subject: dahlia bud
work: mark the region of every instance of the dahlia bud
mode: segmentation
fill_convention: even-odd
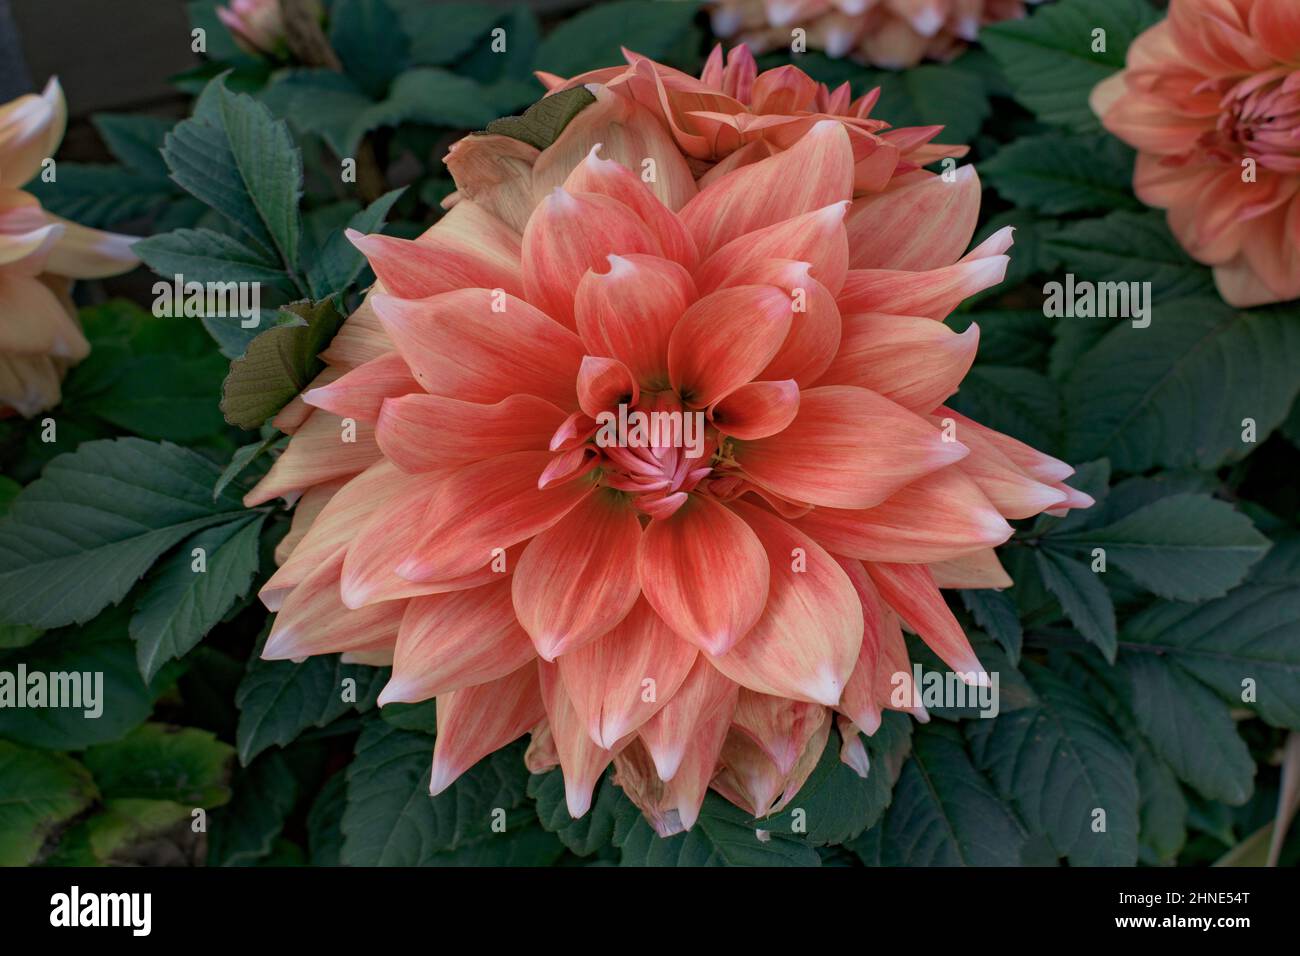
[[[217,14],[222,23],[228,28],[239,47],[254,56],[283,56],[287,50],[285,19],[280,0],[230,0],[229,7],[217,7]],[[324,16],[319,0],[308,0],[304,5],[317,20]]]

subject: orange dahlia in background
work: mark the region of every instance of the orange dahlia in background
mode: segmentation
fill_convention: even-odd
[[[294,439],[246,503],[300,495],[280,567],[260,593],[277,615],[263,656],[288,659],[333,652],[394,668],[381,702],[438,700],[432,791],[438,793],[482,757],[530,731],[529,768],[562,767],[570,813],[580,817],[606,767],[662,835],[691,827],[709,787],[758,817],[780,808],[800,789],[838,721],[849,766],[869,771],[859,730],[872,734],[891,705],[894,679],[909,668],[901,626],[914,630],[952,667],[977,683],[986,676],[939,588],[1010,585],[992,549],[1012,535],[1008,520],[1092,503],[1063,484],[1071,467],[943,407],[974,360],[978,328],[957,334],[940,321],[965,297],[1002,280],[1012,231],[1005,228],[968,253],[981,193],[970,166],[948,182],[904,158],[938,130],[886,132],[819,88],[814,112],[772,91],[816,86],[792,69],[752,76],[730,88],[713,60],[705,76],[757,110],[722,111],[789,134],[726,144],[731,121],[708,116],[686,128],[668,117],[682,101],[642,100],[636,80],[589,84],[595,98],[544,151],[502,136],[469,136],[447,157],[460,189],[445,217],[417,241],[352,234],[380,281],[323,355],[330,367],[278,420]],[[602,441],[609,417],[635,412],[701,423],[695,447],[674,433]],[[633,56],[632,72],[673,89],[679,75]],[[717,145],[705,155],[681,145],[706,128]],[[357,422],[357,441],[341,442],[345,418]]]
[[[36,198],[19,188],[36,178],[61,143],[66,123],[66,104],[57,80],[52,78],[41,95],[24,95],[0,107],[0,415],[16,413],[29,417],[58,403],[63,374],[89,353],[89,346],[78,323],[69,291],[74,278],[101,278],[131,270],[138,262],[129,250],[134,238],[87,229],[44,212]]]
[[[1168,225],[1190,256],[1213,268],[1218,291],[1229,304],[1245,307],[1300,297],[1300,4],[1293,0],[1172,0],[1167,17],[1137,38],[1129,48],[1126,69],[1097,85],[1090,102],[1106,129],[1138,150],[1133,190],[1145,204],[1167,210]]]
[[[710,10],[713,34],[725,39],[739,39],[759,53],[782,48],[791,49],[793,29],[805,29],[808,48],[821,50],[833,58],[845,57],[887,69],[902,69],[915,66],[925,59],[949,61],[976,40],[981,26],[1025,16],[1026,5],[1040,0],[713,0]]]

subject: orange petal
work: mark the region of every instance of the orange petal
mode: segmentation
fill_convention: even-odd
[[[928,569],[922,565],[893,564],[869,562],[865,566],[884,601],[895,610],[910,629],[917,633],[936,655],[969,683],[978,684],[987,680],[987,675],[978,660],[964,632],[945,602]]]
[[[366,422],[355,422],[355,429],[345,424],[345,420],[322,410],[315,410],[295,432],[286,448],[259,483],[244,498],[245,506],[252,507],[282,496],[290,496],[312,485],[359,473],[379,461],[382,455],[374,439],[374,426]]]
[[[706,259],[694,276],[701,292],[710,292],[721,287],[732,274],[769,259],[786,259],[810,263],[811,275],[835,294],[839,293],[848,269],[849,247],[843,220],[847,204],[841,202],[765,227],[726,244]]]
[[[856,199],[845,221],[849,236],[850,267],[856,269],[886,269],[920,271],[949,265],[956,262],[970,242],[979,213],[981,188],[974,166],[967,164],[958,168],[952,183],[937,175],[925,174],[887,191]]]
[[[358,366],[324,385],[308,389],[302,396],[306,403],[340,416],[368,422],[378,421],[383,400],[422,391],[400,353],[392,351]]]
[[[791,772],[810,740],[825,721],[825,708],[819,704],[796,701],[760,693],[741,688],[733,721],[733,726],[751,737],[773,761],[783,775]]]
[[[584,721],[570,701],[557,665],[541,661],[537,665],[549,729],[564,777],[567,807],[571,817],[578,818],[586,814],[590,807],[595,786],[619,749],[631,740],[620,741],[614,749],[601,748],[593,742]]]
[[[791,298],[775,286],[755,286],[726,288],[705,296],[692,305],[674,328],[669,342],[668,365],[672,384],[686,402],[697,407],[707,406],[755,377],[774,357],[786,338],[792,319]]]
[[[546,711],[540,691],[536,664],[529,663],[501,678],[437,697],[437,730],[430,786],[431,795],[436,796],[447,788],[463,773],[485,756],[507,745],[527,732],[541,720]]]
[[[345,607],[340,596],[339,579],[343,564],[343,553],[341,549],[328,561],[322,564],[289,593],[276,616],[262,653],[263,659],[272,660],[290,659],[367,647],[396,640],[405,605],[405,601],[391,601],[356,610]]]
[[[551,437],[566,417],[563,411],[546,400],[525,394],[513,395],[494,404],[479,404],[421,392],[385,401],[376,426],[376,441],[386,457],[407,472],[435,471],[457,467],[512,452],[546,449]]]
[[[741,386],[713,404],[709,410],[710,420],[720,433],[739,439],[757,439],[772,436],[785,429],[794,419],[798,410],[800,392],[797,384],[793,379],[784,381],[766,381],[754,382]]]
[[[640,728],[639,737],[651,755],[661,780],[672,780],[703,736],[707,726],[720,719],[724,736],[735,708],[739,686],[716,669],[704,655],[698,655],[683,683],[665,704]],[[721,748],[720,736],[716,745]]]

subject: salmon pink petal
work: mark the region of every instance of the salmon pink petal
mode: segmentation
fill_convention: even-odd
[[[732,725],[752,738],[774,762],[783,775],[791,772],[812,737],[819,730],[825,719],[825,711],[823,705],[797,701],[755,692],[741,688]]]
[[[787,427],[795,418],[799,405],[799,389],[795,380],[751,382],[738,388],[713,404],[709,411],[710,420],[720,433],[740,439],[758,439],[775,435]]]
[[[373,423],[378,420],[383,402],[387,399],[422,391],[400,353],[393,351],[364,363],[329,382],[305,391],[302,397],[307,404],[327,411],[339,416]]]
[[[584,352],[579,338],[525,301],[486,289],[463,289],[421,300],[405,300],[386,295],[374,297],[374,308],[417,379],[427,392],[473,402],[493,404],[517,393],[533,394],[570,411],[577,404],[573,385]]]
[[[623,363],[616,359],[588,355],[584,357],[578,374],[577,387],[579,405],[585,414],[595,419],[603,412],[615,412],[620,405],[635,406],[639,398],[639,386],[630,369]]]
[[[352,529],[341,579],[342,599],[347,607],[359,608],[379,602],[429,593],[438,589],[400,577],[396,572],[396,565],[421,541],[422,521],[439,490],[442,477],[419,473],[403,484],[401,491],[371,513],[365,521]]]
[[[947,266],[957,261],[969,243],[979,214],[981,187],[974,165],[959,166],[951,183],[936,175],[926,174],[880,193],[856,199],[846,221],[851,252],[850,267],[856,269],[885,269],[919,271]]]
[[[707,257],[727,243],[766,227],[853,197],[853,153],[844,126],[838,120],[819,121],[792,147],[771,157],[736,170],[708,186],[681,210],[681,217],[694,236],[702,255]]]
[[[694,276],[701,292],[712,292],[728,282],[732,274],[770,259],[786,259],[810,263],[812,275],[835,295],[839,293],[848,270],[849,248],[843,221],[847,203],[841,202],[768,226],[729,242],[706,259]]]
[[[923,271],[908,271],[873,269],[849,269],[838,299],[841,312],[879,312],[920,316],[942,321],[968,297],[999,284],[1005,277],[1010,258],[1005,255],[992,255],[985,258],[962,260],[949,266]]]
[[[290,496],[309,486],[359,473],[379,461],[382,455],[374,438],[374,425],[364,422],[355,422],[351,427],[342,418],[316,409],[294,434],[287,447],[260,482],[244,497],[245,507],[252,507],[282,496]]]
[[[442,480],[423,520],[420,539],[396,568],[397,574],[412,581],[446,581],[482,568],[514,544],[525,541],[557,523],[596,487],[587,481],[568,482],[539,491],[538,480],[551,458],[550,452],[516,452],[468,465]]]
[[[1065,491],[1050,484],[1040,482],[1027,475],[996,449],[975,447],[969,456],[955,466],[975,481],[985,495],[1005,518],[1024,519],[1061,505],[1069,497]]]
[[[622,741],[613,749],[602,748],[593,742],[584,721],[570,700],[557,664],[542,661],[537,666],[549,730],[564,777],[567,809],[572,818],[581,818],[590,809],[595,786],[619,749],[631,740]]]
[[[530,395],[513,395],[494,404],[479,404],[421,392],[385,401],[376,426],[376,441],[387,458],[406,472],[427,472],[453,468],[511,452],[547,449],[550,439],[565,418],[565,413],[549,401]]]
[[[988,548],[959,557],[929,564],[936,586],[943,589],[988,588],[1001,589],[1012,586],[1013,581],[1001,564],[994,549]]]
[[[484,757],[517,739],[537,724],[547,712],[539,687],[537,665],[530,663],[501,678],[439,696],[436,703],[437,731],[429,791],[434,797],[448,788],[459,776]]]
[[[575,329],[574,296],[580,281],[588,269],[603,269],[609,255],[640,253],[663,255],[664,251],[656,237],[634,212],[617,200],[594,193],[570,193],[558,187],[538,208],[530,219],[523,238],[523,277],[528,300],[568,329]]]
[[[698,295],[694,282],[684,268],[669,260],[646,255],[608,256],[609,268],[607,272],[588,271],[579,283],[574,307],[578,332],[589,353],[616,358],[629,367],[641,385],[662,387],[667,385],[667,350],[672,329]]]
[[[663,256],[692,271],[698,263],[699,256],[694,239],[678,216],[668,209],[641,179],[620,163],[598,157],[599,143],[565,180],[564,187],[568,193],[595,193],[615,199],[633,211],[657,238],[662,247]]]
[[[642,599],[624,619],[605,635],[557,658],[560,671],[571,702],[595,743],[605,749],[612,748],[620,739],[638,729],[676,694],[696,660],[698,649],[679,638]]]
[[[641,590],[635,562],[642,528],[626,496],[606,488],[580,499],[556,524],[538,534],[526,547],[513,577],[513,601],[520,624],[530,635],[539,654],[550,662],[611,631],[632,609]]]
[[[950,419],[956,423],[956,433],[973,451],[985,447],[998,451],[1027,474],[1041,481],[1049,483],[1062,481],[1074,474],[1074,468],[1066,463],[1043,453],[1016,439],[980,424],[946,407],[939,407],[930,418],[939,423],[944,419]]]
[[[1249,32],[1257,41],[1264,51],[1281,62],[1293,64],[1300,62],[1300,9],[1286,0],[1257,0],[1249,12]]]
[[[390,294],[406,299],[423,299],[438,294],[466,287],[500,288],[515,296],[522,295],[523,288],[518,245],[513,233],[498,224],[503,234],[498,246],[465,249],[453,232],[442,233],[436,226],[418,240],[408,240],[378,234],[366,235],[352,229],[346,231],[347,238],[366,258],[376,275]]]
[[[945,602],[928,569],[924,565],[893,564],[870,562],[864,565],[883,599],[941,660],[971,684],[980,684],[987,681],[987,675],[976,657],[964,632]]]
[[[910,316],[877,314],[845,315],[843,337],[838,353],[818,385],[851,385],[872,390],[911,411],[928,413],[955,392],[974,361],[979,339],[979,328],[973,322],[965,332],[958,334],[941,322]]]
[[[791,298],[779,288],[755,285],[726,288],[705,296],[688,308],[671,334],[668,353],[668,366],[672,385],[689,405],[706,407],[754,378],[775,356],[789,332],[793,315]]]
[[[750,630],[762,613],[768,596],[769,560],[763,545],[748,524],[727,507],[709,498],[694,495],[669,518],[652,520],[640,542],[639,568],[642,591],[653,608],[678,635],[703,650],[717,654],[725,653]]]
[[[858,510],[818,508],[794,521],[796,525],[834,553],[871,561],[928,562],[952,559],[1004,543],[1014,531],[971,478],[951,466],[935,472],[905,486],[873,508]]]
[[[893,402],[866,389],[840,385],[813,388],[802,392],[797,416],[785,430],[769,438],[735,443],[734,459],[753,482],[791,499],[831,508],[862,509],[877,505],[902,487],[965,456],[969,452],[960,442],[945,442],[937,428]]]
[[[731,505],[759,539],[770,561],[770,584],[764,612],[747,635],[727,652],[711,656],[714,666],[739,684],[754,691],[828,706],[836,704],[858,656],[863,630],[861,605],[845,572],[835,560],[812,539],[772,513],[743,501]]]
[[[858,727],[846,717],[839,715],[836,719],[836,725],[841,737],[840,761],[864,779],[868,777],[870,767],[870,761]]]
[[[730,724],[740,686],[723,675],[702,655],[698,655],[682,684],[671,697],[639,730],[639,737],[651,755],[661,780],[672,780],[703,735],[707,725],[721,718],[725,730]],[[720,737],[716,746],[721,747]]]
[[[405,607],[405,601],[391,601],[357,610],[346,608],[340,597],[339,579],[343,564],[343,553],[341,548],[331,559],[321,564],[288,594],[274,620],[261,656],[268,660],[294,659],[316,654],[333,653],[395,641]]]
[[[392,676],[377,700],[381,706],[394,702],[417,702],[503,677],[537,658],[528,634],[518,625],[511,599],[511,579],[502,573],[497,581],[466,590],[416,597],[407,601],[396,642]]]
[[[449,213],[468,204],[498,220],[516,235],[521,234],[536,204],[533,187],[534,167],[541,153],[536,147],[515,138],[496,134],[465,136],[451,145],[443,161],[456,183],[458,200]]]

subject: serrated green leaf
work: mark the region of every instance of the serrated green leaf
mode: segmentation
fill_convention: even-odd
[[[318,299],[346,293],[367,265],[365,259],[357,248],[347,239],[346,230],[334,230],[308,268],[308,280],[313,293]],[[404,192],[404,188],[388,192],[350,218],[345,228],[368,234],[380,232],[384,222],[395,203]]]
[[[5,795],[0,801],[0,866],[23,866],[35,861],[47,837],[60,825],[78,814],[95,800],[96,792],[90,773],[67,755],[23,748],[0,739],[0,791]]]
[[[605,773],[597,787],[590,810],[582,818],[574,819],[569,815],[562,772],[557,768],[546,773],[530,775],[527,785],[527,795],[535,800],[537,815],[543,828],[556,834],[568,849],[581,856],[589,856],[620,841],[633,827],[640,817],[640,811],[626,796],[623,790],[612,783],[612,773]]]
[[[1269,541],[1254,528],[1250,520],[1226,502],[1198,494],[1175,494],[1155,501],[1104,527],[1050,535],[1043,540],[1043,547],[1091,550],[1101,547],[1107,559],[1142,586],[1165,599],[1193,601],[1221,597],[1245,578],[1247,571],[1267,552]]]
[[[318,136],[340,157],[354,157],[360,138],[369,130],[364,115],[375,105],[373,100],[359,89],[353,81],[343,74],[327,69],[315,69],[290,69],[279,74],[262,94],[262,100],[277,116],[288,121],[298,130]]]
[[[118,741],[88,748],[83,759],[102,794],[110,798],[161,800],[211,809],[230,800],[229,776],[235,748],[220,741],[210,732],[193,728],[183,728],[157,723],[145,723]]]
[[[1125,323],[1115,328],[1077,363],[1064,385],[1069,460],[1108,457],[1117,471],[1140,472],[1159,466],[1210,469],[1245,456],[1255,446],[1242,440],[1245,419],[1254,420],[1260,439],[1283,421],[1300,387],[1294,368],[1300,365],[1300,325],[1294,310],[1236,311],[1216,299],[1197,298],[1158,305],[1149,328],[1137,329]]]
[[[387,678],[387,670],[361,665],[343,664],[337,655],[310,657],[301,663],[252,659],[234,699],[240,712],[236,738],[241,762],[248,764],[261,752],[273,746],[285,747],[311,727],[323,727],[350,711],[363,712],[372,708]],[[355,699],[344,700],[345,680],[355,681]]]
[[[967,724],[976,764],[986,772],[1003,798],[1011,801],[1031,833],[1048,835],[1057,855],[1068,857],[1072,865],[1134,865],[1137,859],[1138,809],[1139,798],[1134,760],[1104,712],[1069,685],[1036,664],[1026,663],[1025,672],[1040,699],[1039,705],[1006,713],[991,721],[975,721]],[[1094,830],[1098,809],[1105,812],[1105,831]]]
[[[975,137],[991,112],[988,93],[980,75],[955,66],[927,64],[901,71],[881,71],[870,74],[863,84],[868,88],[879,86],[882,93],[872,115],[885,119],[894,127],[941,125],[945,128],[937,140],[946,143],[966,143]]]
[[[63,161],[57,165],[57,179],[49,184],[38,178],[24,187],[40,200],[42,207],[49,212],[92,228],[104,228],[119,223],[148,216],[182,194],[167,179],[144,175],[118,166],[76,163]]]
[[[154,568],[143,586],[130,622],[130,635],[136,643],[139,667],[146,680],[151,680],[167,661],[185,656],[222,618],[228,609],[246,593],[259,564],[258,541],[265,515],[253,514],[206,529],[185,540],[174,555]],[[205,571],[195,572],[193,549],[204,550]]]
[[[652,59],[664,60],[679,50],[692,35],[694,18],[699,6],[694,2],[658,3],[653,0],[618,0],[594,6],[563,21],[547,35],[538,48],[533,67],[567,77],[601,67],[622,62],[620,47],[626,47]]]
[[[341,326],[343,319],[330,299],[314,303],[300,302],[285,307],[281,313],[290,313],[296,322],[267,329],[250,342],[244,355],[233,362],[224,384],[220,409],[229,423],[248,430],[259,428],[307,386],[324,365],[317,357]]]
[[[583,87],[577,87],[542,99],[526,110],[522,115],[498,118],[487,124],[485,133],[506,136],[529,144],[540,150],[549,147],[577,114],[595,101],[595,97]]]
[[[307,817],[308,848],[311,866],[339,866],[343,839],[341,824],[342,816],[346,806],[346,773],[340,772],[331,776],[322,787],[312,804]]]
[[[1035,552],[1037,566],[1045,586],[1059,601],[1066,615],[1084,637],[1099,648],[1109,661],[1114,662],[1117,648],[1117,628],[1114,604],[1104,584],[1090,566],[1068,555],[1043,547]]]
[[[1095,131],[1100,127],[1088,104],[1088,97],[1095,85],[1125,65],[1125,52],[1134,38],[1158,19],[1158,13],[1144,2],[1129,0],[1062,0],[1037,9],[1029,18],[998,23],[981,29],[980,42],[999,61],[1018,101],[1033,111],[1044,122],[1065,125],[1080,131]],[[1104,30],[1105,52],[1093,52],[1094,30]]]
[[[417,0],[402,0],[399,11],[404,31],[412,39],[411,62],[418,65],[446,66],[471,50],[477,40],[486,42],[488,32],[503,19],[504,10],[477,2],[443,2],[432,6]]]
[[[1153,654],[1126,654],[1119,663],[1120,671],[1129,684],[1128,704],[1136,718],[1138,728],[1154,750],[1178,776],[1196,788],[1205,798],[1239,806],[1252,794],[1255,764],[1231,717],[1226,702],[1174,663]]]
[[[166,181],[167,167],[161,156],[161,150],[166,133],[173,127],[175,121],[162,117],[138,114],[107,114],[101,113],[91,117],[92,122],[114,157],[130,169]]]
[[[386,99],[370,107],[358,121],[366,130],[386,126],[398,126],[404,123],[417,123],[461,129],[477,129],[489,123],[498,114],[486,87],[471,79],[439,68],[423,67],[404,72],[394,81]]]
[[[706,797],[696,824],[690,831],[667,838],[660,838],[643,818],[638,817],[619,843],[622,866],[686,867],[717,866],[796,867],[821,866],[821,858],[815,849],[801,840],[780,834],[770,834],[761,840],[749,815],[711,791]]]
[[[973,765],[962,744],[960,734],[948,726],[933,724],[916,728],[912,735],[912,756],[903,767],[888,810],[881,824],[849,846],[868,862],[889,866],[1012,866],[1020,864],[1025,836],[1016,820],[999,801],[990,784]],[[863,853],[874,841],[871,854]],[[979,725],[995,721],[974,721]]]
[[[1109,134],[1071,136],[1056,131],[1041,135],[1019,138],[1006,145],[979,167],[980,174],[1005,198],[1018,205],[1031,207],[1048,216],[1095,210],[1108,211],[1119,208],[1141,208],[1132,193],[1133,150]]]
[[[50,627],[89,620],[106,606],[121,600],[155,560],[185,537],[242,512],[242,502],[228,494],[214,501],[210,491],[220,472],[216,465],[194,452],[166,443],[156,444],[133,438],[82,443],[78,451],[53,459],[41,478],[25,488],[0,524],[0,613],[8,622]]]
[[[959,591],[964,606],[974,617],[977,624],[1001,646],[1013,664],[1019,661],[1023,639],[1023,629],[1013,600],[1004,592],[987,588],[970,588]]]
[[[213,283],[256,282],[291,291],[293,287],[289,278],[277,262],[270,262],[262,251],[250,248],[237,238],[208,229],[181,229],[145,238],[134,245],[133,251],[155,272],[166,280],[178,275],[186,282]],[[173,303],[173,313],[178,317],[182,315],[181,303]]]
[[[233,781],[233,797],[229,803],[208,815],[208,866],[246,866],[255,864],[270,854],[297,799],[298,783],[286,760],[279,752],[273,751],[263,755],[250,766],[237,772]]]

